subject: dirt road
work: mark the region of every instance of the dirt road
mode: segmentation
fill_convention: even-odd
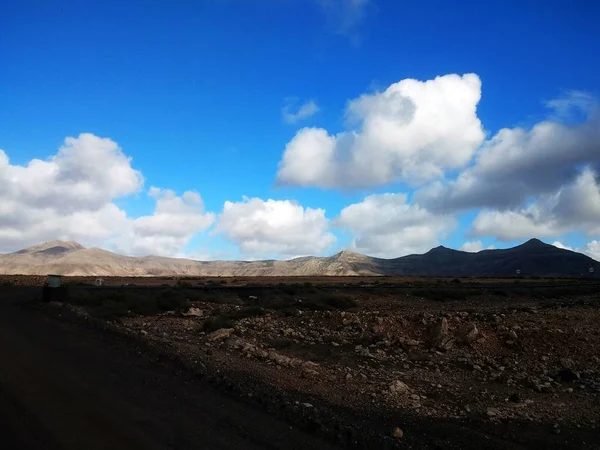
[[[0,436],[2,448],[19,449],[247,449],[326,449],[334,447],[315,436],[306,434],[272,416],[229,398],[203,382],[154,364],[138,350],[120,343],[113,337],[90,332],[1,301],[0,306]]]

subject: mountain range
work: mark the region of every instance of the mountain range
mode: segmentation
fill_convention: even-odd
[[[0,256],[0,274],[13,275],[17,274],[38,275],[56,274],[72,276],[331,276],[382,276],[386,275],[409,276],[496,277],[516,276],[517,272],[522,276],[587,276],[598,277],[600,263],[583,254],[549,245],[537,239],[532,239],[516,247],[504,249],[484,250],[474,253],[455,250],[440,246],[422,254],[416,254],[390,259],[375,258],[349,251],[343,251],[329,257],[302,257],[284,261],[274,260],[250,261],[198,261],[186,259],[153,256],[135,257],[125,256],[96,248],[86,248],[75,241],[51,241],[12,253]]]

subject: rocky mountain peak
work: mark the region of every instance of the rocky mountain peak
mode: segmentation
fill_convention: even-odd
[[[361,260],[367,258],[365,255],[348,250],[343,250],[334,255],[333,258],[339,261],[352,261]]]
[[[75,241],[52,240],[15,252],[18,253],[63,253],[85,249],[85,247]]]

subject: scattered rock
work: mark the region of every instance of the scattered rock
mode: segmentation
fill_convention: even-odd
[[[409,392],[410,392],[410,388],[406,384],[399,380],[395,380],[389,387],[389,391],[393,393],[394,394],[405,394]]]
[[[560,362],[563,369],[572,369],[574,365],[573,360],[569,358],[562,358]]]
[[[204,316],[203,315],[203,311],[201,309],[194,307],[190,307],[188,311],[182,314],[185,316],[200,317]]]
[[[499,415],[500,413],[500,411],[496,408],[492,407],[488,407],[486,411],[487,416],[491,417],[495,417]]]
[[[318,364],[310,361],[307,361],[302,364],[302,369],[305,374],[314,376],[319,375],[319,371],[317,370],[319,366]]]
[[[397,427],[395,427],[392,432],[392,437],[399,439],[403,438],[404,434],[403,430],[401,428]]]
[[[471,323],[467,325],[467,326],[463,331],[461,341],[465,343],[470,343],[474,341],[475,341],[479,334],[479,331],[475,323]]]
[[[455,340],[449,336],[448,325],[447,317],[443,317],[441,320],[433,324],[430,328],[428,332],[429,343],[433,346],[441,350],[448,350],[452,348]]]
[[[444,316],[441,320],[435,323],[430,327],[429,332],[429,338],[431,345],[438,346],[448,338],[448,324],[447,320]]]
[[[223,328],[218,330],[217,330],[208,335],[208,340],[212,342],[213,342],[225,339],[230,337],[234,331],[234,329],[232,328]]]

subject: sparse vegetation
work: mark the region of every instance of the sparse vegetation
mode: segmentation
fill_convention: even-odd
[[[203,327],[203,332],[210,333],[219,329],[224,328],[230,328],[234,326],[234,322],[231,318],[226,315],[218,315],[210,318],[205,321]]]
[[[157,292],[125,290],[109,292],[103,291],[91,291],[82,289],[72,290],[67,298],[70,303],[84,307],[93,316],[105,319],[115,319],[120,317],[140,315],[152,315],[167,311],[184,311],[189,307],[189,303],[182,291],[172,288],[167,288]]]
[[[507,291],[505,290],[495,289],[491,291],[491,293],[492,295],[498,297],[508,297],[509,295]]]
[[[188,288],[192,287],[192,283],[189,281],[180,279],[180,280],[177,281],[177,287],[184,288]]]
[[[299,306],[305,309],[326,311],[327,310],[331,311],[336,310],[346,310],[357,307],[358,303],[350,297],[336,295],[326,294],[319,296],[311,296],[304,300],[302,302]]]
[[[481,291],[475,290],[454,288],[454,289],[426,288],[424,289],[414,289],[410,294],[414,296],[436,301],[463,300],[467,299],[467,298],[481,293]]]
[[[262,307],[258,306],[248,306],[235,311],[229,314],[229,318],[236,320],[250,317],[263,316],[266,312]]]

